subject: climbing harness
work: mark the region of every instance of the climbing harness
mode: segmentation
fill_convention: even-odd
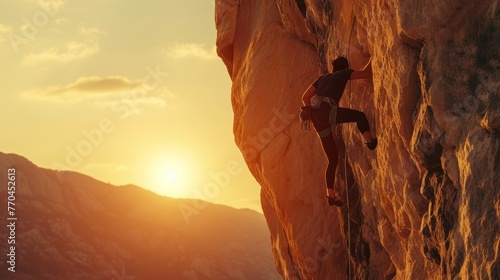
[[[311,129],[311,120],[304,120],[302,121],[301,122],[301,129],[302,131],[306,131]]]
[[[311,98],[311,106],[305,106],[301,107],[301,111],[299,115],[301,122],[301,130],[303,131],[310,130],[312,118],[313,118],[320,124],[324,125],[328,125],[328,128],[318,132],[318,135],[322,138],[328,136],[331,132],[331,126],[336,123],[336,118],[338,106],[334,99],[330,97],[324,96],[320,96],[316,95]],[[330,106],[329,120],[327,124],[322,122],[314,115],[314,111],[321,107],[322,102],[328,103]]]
[[[322,138],[326,137],[327,136],[331,133],[331,126],[335,124],[336,122],[336,118],[338,106],[334,99],[330,97],[324,96],[320,96],[316,95],[311,98],[311,108],[315,109],[319,109],[320,108],[322,103],[324,102],[329,104],[330,108],[329,116],[329,120],[327,124],[316,118],[316,117],[313,112],[313,116],[318,123],[323,125],[327,125],[328,127],[318,132],[318,135]]]
[[[309,130],[311,129],[312,111],[312,107],[310,106],[303,106],[302,108],[301,106],[301,111],[299,115],[299,117],[301,121],[301,130],[304,131]]]

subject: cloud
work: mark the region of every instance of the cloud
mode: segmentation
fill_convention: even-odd
[[[165,87],[159,88],[153,91],[149,91],[144,86],[138,90],[133,91],[126,94],[122,94],[120,97],[96,102],[94,104],[100,107],[109,107],[115,110],[119,110],[125,112],[125,117],[134,114],[140,114],[144,106],[151,106],[163,108],[167,108],[170,110],[178,110],[178,97]],[[122,110],[126,108],[129,110]]]
[[[143,106],[165,107],[168,105],[166,101],[160,97],[154,96],[143,96],[145,97],[126,98],[118,99],[111,101],[98,102],[94,104],[101,107],[108,107],[117,109],[124,106],[128,108],[128,113],[140,113]]]
[[[63,2],[67,2],[68,1],[49,0],[38,0],[37,2],[40,7],[45,10],[54,11],[58,11],[66,4]]]
[[[98,77],[87,77],[81,78],[71,84],[46,87],[29,90],[20,94],[26,99],[41,100],[69,103],[75,103],[90,100],[93,105],[100,107],[108,107],[118,110],[122,113],[130,114],[140,114],[144,106],[150,106],[163,108],[176,109],[175,102],[176,97],[169,91],[165,88],[151,89],[143,80],[131,81],[124,77],[118,76],[111,76],[106,78]]]
[[[56,24],[59,25],[68,20],[66,19],[68,18],[58,18],[56,19],[55,20]]]
[[[42,62],[50,61],[54,61],[63,63],[67,63],[73,61],[83,59],[91,56],[99,52],[99,45],[95,43],[70,42],[65,45],[65,49],[61,52],[59,48],[52,47],[41,52],[37,54],[31,53],[24,57],[23,62],[28,65],[35,65]]]
[[[12,30],[12,27],[8,25],[0,24],[0,33],[3,33],[1,34],[9,32]]]
[[[6,41],[6,34],[12,31],[12,27],[8,25],[0,24],[0,43]]]
[[[216,59],[217,57],[216,51],[214,46],[209,50],[205,48],[203,44],[184,43],[182,44],[176,44],[175,46],[168,49],[165,52],[168,57],[177,59],[181,59],[189,57],[193,57],[202,59],[207,60]]]
[[[139,90],[144,87],[142,81],[137,81],[133,82],[124,77],[116,76],[111,76],[106,78],[98,77],[85,77],[79,79],[73,83],[67,85],[49,86],[51,87],[38,88],[23,92],[22,96],[30,99],[49,100],[74,103],[85,99],[106,97]]]
[[[105,32],[104,32],[98,28],[93,27],[89,28],[84,27],[80,27],[80,32],[85,35],[103,34],[105,34]]]

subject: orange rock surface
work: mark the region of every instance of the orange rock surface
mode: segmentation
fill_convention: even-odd
[[[359,1],[282,0],[242,1],[216,0],[217,49],[233,81],[232,94],[235,140],[254,176],[262,187],[261,200],[271,235],[275,264],[284,279],[460,279],[498,279],[500,275],[499,249],[500,245],[500,97],[498,89],[499,73],[499,16],[498,1],[440,1],[436,2],[363,0]],[[338,190],[350,206],[340,209],[326,205],[324,174],[326,162],[319,140],[313,131],[301,132],[298,117],[302,93],[321,74],[330,71],[330,61],[339,55],[348,55],[353,69],[360,69],[371,58],[374,72],[373,79],[367,82],[352,82],[339,105],[364,111],[380,143],[375,151],[367,150],[354,124],[335,127],[340,159],[336,181],[343,185]]]

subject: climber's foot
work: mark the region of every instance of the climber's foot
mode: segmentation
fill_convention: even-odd
[[[339,199],[338,199],[334,191],[334,188],[327,188],[327,201],[330,206],[334,206],[341,207],[345,204]]]
[[[329,196],[327,196],[327,200],[329,205],[332,206],[343,207],[344,203],[335,196],[331,197]]]
[[[334,188],[327,188],[327,201],[330,206],[334,206],[341,207],[345,204],[338,198],[337,197],[335,191],[334,193]]]
[[[368,148],[368,149],[373,150],[376,148],[377,144],[378,143],[377,138],[374,138],[371,142],[367,143],[366,144]]]

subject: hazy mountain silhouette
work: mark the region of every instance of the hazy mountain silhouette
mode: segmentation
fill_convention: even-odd
[[[1,198],[0,219],[4,225],[0,227],[0,244],[6,244],[10,233],[7,218],[7,169],[16,167],[16,187],[15,214],[17,218],[15,232],[16,273],[8,272],[8,249],[5,245],[1,249],[0,279],[114,279],[118,280],[165,279],[280,279],[273,264],[268,229],[263,215],[250,210],[240,210],[195,200],[175,199],[160,196],[133,185],[116,187],[75,172],[60,172],[39,168],[24,158],[16,155],[0,153],[0,194]]]

